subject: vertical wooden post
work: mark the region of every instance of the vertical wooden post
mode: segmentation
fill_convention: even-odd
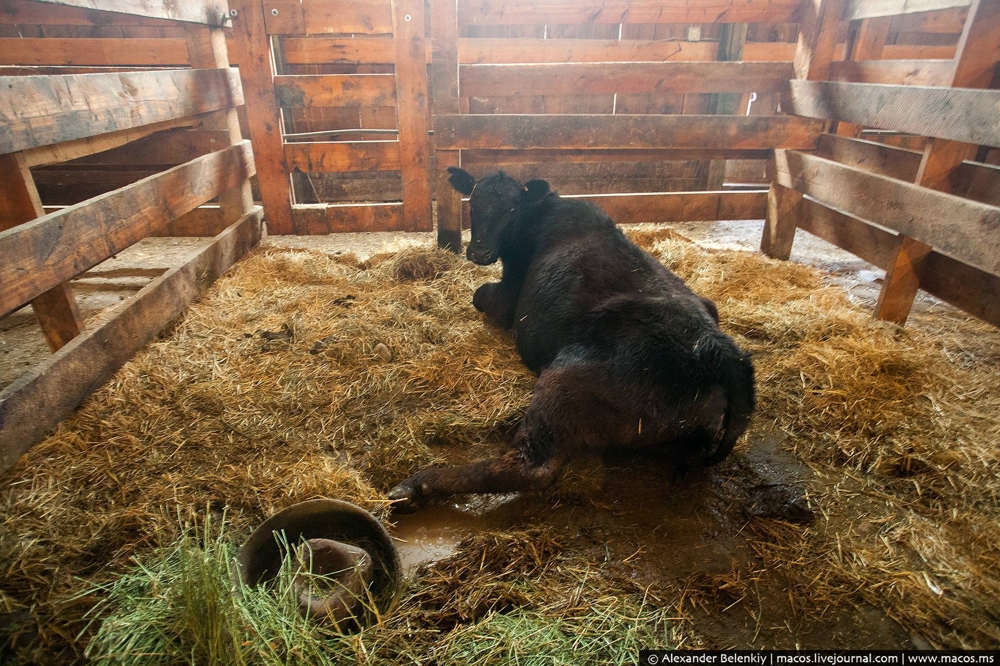
[[[722,24],[720,31],[720,39],[717,54],[717,60],[721,62],[730,61],[741,61],[747,37],[748,23],[739,24]],[[709,113],[719,115],[735,115],[742,96],[738,93],[716,93],[710,96],[709,107]],[[721,190],[723,186],[727,160],[723,159],[709,161],[706,189],[710,191]]]
[[[0,232],[44,215],[44,210],[29,169],[22,155],[17,153],[0,155],[0,182],[3,186],[0,190]],[[62,283],[32,300],[31,305],[51,351],[57,351],[83,330],[83,324],[69,283]]]
[[[457,0],[431,0],[431,20],[433,40],[432,67],[433,115],[460,114],[457,6]],[[462,248],[461,238],[462,216],[461,196],[448,182],[447,168],[461,166],[461,151],[435,151],[436,161],[437,238],[438,246],[460,253]]]
[[[844,11],[844,0],[805,0],[793,64],[796,78],[815,80],[828,80],[835,50],[840,21]],[[769,188],[766,212],[766,219],[760,246],[763,253],[775,258],[788,259],[797,225],[798,205],[804,195],[778,185],[775,180],[775,162],[785,160],[785,150],[775,150],[767,165]]]
[[[187,28],[187,44],[189,61],[192,68],[216,69],[230,67],[224,30],[220,27],[213,27],[202,25],[192,25]],[[219,200],[226,227],[235,222],[254,208],[249,178],[242,183],[221,194]],[[228,136],[228,145],[234,145],[243,141],[236,108],[212,113],[205,123],[226,129]]]
[[[857,30],[853,35],[853,40],[849,43],[847,56],[847,60],[872,60],[880,58],[887,39],[892,17],[878,17],[861,20]],[[861,125],[843,122],[838,122],[836,133],[841,136],[859,137],[863,129]]]
[[[985,88],[990,86],[1000,53],[1000,0],[973,0],[957,48],[951,82],[952,87]],[[875,312],[876,318],[903,325],[908,317],[918,290],[921,262],[932,251],[930,246],[901,235],[896,251],[887,269]],[[974,159],[978,146],[933,138],[925,149],[915,182],[920,185],[942,191],[950,191],[950,175],[964,160]]]
[[[255,157],[256,173],[270,234],[289,234],[293,232],[290,180],[284,152],[280,111],[274,94],[272,65],[269,38],[265,31],[265,23],[261,0],[229,0],[234,36],[234,54],[238,63],[244,93],[246,114]]]
[[[399,134],[400,167],[402,182],[404,227],[409,231],[428,231],[432,229],[429,171],[429,113],[424,10],[423,0],[392,0],[392,13],[395,55],[395,76],[397,95],[397,118]]]

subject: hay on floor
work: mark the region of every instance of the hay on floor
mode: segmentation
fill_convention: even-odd
[[[530,398],[534,378],[519,362],[508,334],[485,325],[470,304],[474,287],[499,275],[443,251],[414,249],[360,261],[353,256],[267,246],[257,250],[225,276],[167,332],[141,352],[0,482],[0,616],[21,619],[17,645],[38,660],[69,659],[82,652],[82,618],[95,600],[79,593],[126,570],[133,558],[177,538],[178,518],[226,512],[232,533],[246,532],[271,513],[313,497],[343,497],[387,518],[384,491],[425,464],[479,459],[502,447]],[[916,316],[906,330],[875,321],[812,268],[741,252],[705,250],[668,230],[633,232],[634,237],[699,292],[717,302],[726,329],[755,356],[760,398],[754,428],[775,426],[816,474],[809,496],[823,516],[809,528],[752,520],[747,529],[757,557],[755,568],[706,581],[700,598],[695,586],[639,590],[622,581],[601,580],[600,593],[633,595],[674,609],[673,619],[683,624],[685,603],[709,604],[723,589],[726,603],[755,594],[767,573],[781,572],[794,612],[821,619],[833,607],[868,602],[936,646],[986,647],[1000,642],[1000,394],[994,374],[1000,360],[997,330],[954,314]],[[565,569],[547,583],[545,563],[523,559],[495,570],[506,551],[473,539],[454,557],[425,570],[400,612],[437,642],[500,609],[566,607]],[[589,567],[572,545],[546,533],[533,536],[565,567]]]

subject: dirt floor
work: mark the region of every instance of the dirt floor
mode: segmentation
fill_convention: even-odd
[[[53,618],[73,606],[71,577],[105,575],[96,562],[85,571],[71,569],[98,556],[125,561],[158,541],[144,520],[199,502],[239,513],[238,532],[294,501],[336,493],[356,500],[390,522],[410,579],[404,599],[406,631],[433,642],[450,631],[523,606],[554,613],[624,597],[667,613],[660,647],[888,648],[993,647],[1000,643],[1000,580],[990,568],[1000,552],[994,518],[1000,510],[1000,480],[995,462],[998,424],[995,387],[961,384],[962,378],[979,381],[1000,355],[1000,333],[921,293],[908,332],[867,322],[880,287],[881,271],[800,230],[791,259],[819,269],[819,275],[776,262],[741,265],[723,250],[756,251],[762,223],[746,222],[670,225],[701,248],[693,251],[659,227],[636,231],[687,279],[717,290],[723,322],[759,356],[760,410],[746,439],[720,467],[678,476],[667,462],[651,457],[574,460],[557,487],[543,494],[461,500],[406,516],[391,516],[378,499],[397,481],[426,462],[475,460],[503,447],[534,381],[509,350],[509,336],[483,327],[465,300],[486,274],[452,258],[415,259],[442,263],[429,274],[394,281],[389,292],[367,291],[375,281],[407,273],[405,249],[432,245],[432,234],[373,234],[266,238],[253,261],[274,272],[268,285],[250,287],[230,275],[205,300],[235,307],[224,315],[199,306],[149,348],[94,401],[20,467],[1,478],[10,487],[0,499],[0,565],[36,596],[29,600],[0,585],[0,639],[6,630],[15,640],[65,660],[80,649]],[[73,282],[87,319],[133,292],[206,241],[195,239],[148,239]],[[102,523],[63,569],[35,560],[47,520],[73,526],[92,519],[80,514],[68,519],[59,478],[98,494]],[[29,309],[0,320],[0,387],[47,353]],[[333,413],[336,404],[419,399],[418,392],[439,393],[444,370],[461,400],[478,400],[469,418],[445,404],[409,415]],[[725,292],[729,270],[750,284],[762,270],[800,295],[774,304],[747,291]],[[955,367],[959,383],[939,390],[908,353],[937,354],[934,368]],[[180,454],[207,471],[196,479],[179,467],[180,442],[211,436],[227,443],[224,458],[191,444]],[[349,353],[344,340],[357,347],[369,377],[337,375],[333,387],[321,383]],[[844,366],[859,362],[865,334],[880,344],[857,385],[842,384]],[[851,414],[873,395],[887,404],[883,423],[853,423]],[[228,335],[219,350],[193,345],[188,359],[167,358],[165,348]],[[383,355],[376,345],[382,315],[404,336]],[[475,391],[492,377],[510,390],[499,408]],[[486,360],[463,357],[459,338],[502,350]],[[434,312],[452,297],[462,304],[463,329]],[[912,404],[937,410],[916,415],[923,430],[894,426],[911,416]],[[413,369],[423,357],[434,359],[434,379]],[[307,386],[300,395],[280,395],[288,378]],[[287,302],[294,282],[307,288],[301,303]],[[390,451],[393,438],[419,443],[414,450]],[[151,387],[150,405],[134,405],[139,387]],[[264,370],[249,383],[240,377],[255,364]],[[135,515],[120,511],[128,501],[143,506]],[[760,300],[752,314],[740,309],[744,301]],[[406,307],[375,311],[402,297]],[[104,459],[122,478],[106,479]],[[699,275],[698,261],[711,268],[712,276]],[[324,327],[345,324],[339,338]],[[323,304],[310,315],[307,300]],[[269,313],[256,319],[251,305]],[[820,430],[803,430],[814,418]],[[459,274],[448,283],[437,274]]]

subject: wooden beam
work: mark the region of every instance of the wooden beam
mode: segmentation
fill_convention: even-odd
[[[227,39],[223,28],[192,25],[187,28],[187,50],[192,68],[215,68],[228,69],[229,63]],[[220,194],[219,199],[226,225],[233,223],[252,211],[254,206],[248,172],[243,181]],[[231,108],[217,113],[207,121],[210,126],[224,128],[225,137],[223,145],[232,146],[240,144],[243,140],[238,114],[235,108]]]
[[[845,0],[804,0],[801,20],[794,58],[795,77],[802,79],[825,80],[829,78],[830,65],[836,56],[837,39]]]
[[[709,61],[713,59],[716,51],[715,45],[709,42],[629,40],[505,38],[460,38],[458,42],[458,54],[460,62],[469,64],[546,63],[628,62]]]
[[[748,23],[755,22],[776,23],[797,22],[800,2],[788,0],[768,0],[764,2],[749,0],[675,0],[668,3],[652,0],[458,0],[459,23],[463,25],[585,24]]]
[[[857,139],[835,135],[826,134],[821,137],[815,155],[851,166],[860,168],[871,173],[911,182],[915,179],[922,159],[921,152],[886,145],[882,143]]]
[[[962,33],[968,13],[967,7],[957,7],[951,9],[895,16],[890,19],[890,32],[897,33],[902,32],[938,34],[958,34]]]
[[[843,16],[844,20],[856,20],[876,17],[893,16],[968,7],[971,0],[849,0],[845,8]]]
[[[267,34],[317,35],[334,33],[371,35],[393,33],[393,24],[389,0],[374,2],[370,0],[312,0],[304,3],[299,0],[265,0],[264,4]]]
[[[463,168],[478,170],[502,168],[506,165],[516,165],[528,162],[598,163],[619,162],[637,162],[655,160],[667,162],[713,159],[767,159],[772,151],[768,149],[745,150],[723,149],[698,149],[678,150],[664,149],[642,150],[625,149],[613,150],[599,149],[535,150],[489,150],[478,149],[461,151]]]
[[[395,77],[391,74],[348,74],[346,75],[292,75],[278,76],[274,78],[275,92],[280,107],[343,107],[367,105],[372,106],[396,106],[396,88]]]
[[[41,65],[63,65],[166,66],[181,66],[188,62],[184,39],[165,38],[0,38],[0,65],[18,65],[22,66]]]
[[[11,229],[45,214],[26,161],[18,154],[0,155],[0,180],[4,185],[0,192],[0,231]],[[32,307],[51,351],[55,352],[83,330],[83,323],[72,291],[67,282],[63,282],[54,286],[31,300]]]
[[[431,81],[434,116],[459,114],[461,112],[459,86],[459,64],[461,56],[457,12],[457,3],[450,0],[440,0],[431,3],[432,54]],[[462,248],[461,234],[463,218],[463,208],[461,204],[461,196],[448,182],[448,168],[461,166],[461,151],[439,150],[435,141],[435,161],[437,172],[435,182],[436,191],[437,245],[461,254]]]
[[[0,7],[0,25],[64,25],[106,27],[124,26],[159,27],[173,28],[178,24],[172,20],[145,17],[132,14],[124,14],[77,7],[56,5],[44,0],[18,0],[11,2],[4,2]]]
[[[180,2],[173,0],[34,0],[40,3],[123,14],[146,18],[163,19],[219,26],[224,24],[227,14],[227,6],[225,0],[187,0]]]
[[[317,36],[313,37],[282,37],[282,44],[284,49],[285,63],[289,65],[342,63],[347,64],[390,64],[394,62],[394,49],[392,37],[388,35],[351,35],[338,37]]]
[[[430,117],[426,55],[424,0],[391,0],[395,55],[395,69],[400,169],[402,181],[404,226],[411,231],[429,231],[433,229],[430,186]]]
[[[0,88],[4,93],[0,98],[0,153],[12,152],[144,126],[239,105],[243,100],[237,74],[227,70],[178,70],[89,75],[0,77]]]
[[[1000,90],[954,89],[925,87],[795,80],[790,82],[791,94],[782,104],[786,112],[801,116],[850,122],[874,128],[891,130],[982,145],[1000,147]]]
[[[760,248],[762,253],[772,258],[784,260],[789,259],[798,221],[795,215],[795,208],[804,196],[800,193],[782,186],[772,180],[767,195],[765,222]]]
[[[150,232],[241,183],[253,172],[253,158],[249,141],[222,151],[210,154],[110,193],[61,210],[0,234],[0,264],[4,271],[4,288],[0,295],[0,316],[14,310],[41,293],[75,276],[147,236]]]
[[[590,63],[462,65],[460,69],[460,95],[467,96],[555,95],[636,93],[674,93],[779,92],[785,90],[793,71],[790,63],[772,62],[702,62],[620,63]]]
[[[933,250],[915,268],[921,288],[936,297],[1000,328],[1000,278]],[[891,263],[900,237],[891,231],[810,200],[803,198],[796,216],[800,228],[842,248],[878,267],[885,268]]]
[[[292,212],[293,226],[292,232],[299,235],[321,235],[346,232],[407,231],[407,224],[404,218],[403,203],[379,203],[377,204],[306,204],[295,205]]]
[[[932,252],[932,247],[903,235],[899,235],[897,246],[887,267],[882,287],[880,291],[875,310],[875,315],[878,319],[895,323],[901,326],[905,324],[920,286],[917,266]]]
[[[237,12],[233,20],[233,51],[237,61],[244,64],[239,70],[246,101],[247,124],[254,149],[258,183],[270,234],[289,234],[292,228],[291,211],[292,193],[288,167],[284,157],[282,120],[273,85],[273,73],[270,41],[265,31],[265,12],[260,0],[229,0],[229,6]],[[290,6],[284,9],[290,12],[295,8]]]
[[[989,272],[1000,273],[1000,209],[902,181],[872,174],[816,156],[796,151],[777,151],[776,156],[776,182],[861,218],[871,220]],[[941,224],[941,220],[948,220],[949,224]]]
[[[88,395],[104,383],[131,357],[177,316],[215,280],[259,241],[261,230],[259,209],[244,217],[217,236],[211,244],[183,265],[169,271],[144,287],[134,296],[110,312],[104,323],[80,335],[52,356],[0,391],[0,474],[14,465],[23,454],[40,441]]]
[[[511,150],[538,149],[609,149],[764,150],[774,148],[814,148],[822,131],[823,123],[785,116],[758,116],[750,117],[687,115],[478,115],[436,116],[435,139],[438,148],[447,150],[470,149]]]
[[[765,213],[766,195],[763,191],[751,192],[680,192],[637,194],[569,195],[565,198],[578,198],[597,205],[619,224],[666,222],[741,220],[762,219]]]
[[[343,142],[308,142],[286,144],[284,148],[286,161],[291,169],[308,173],[331,172],[384,171],[401,170],[400,145],[398,141],[347,141]]]
[[[954,66],[951,60],[853,60],[833,62],[831,66],[830,80],[857,83],[870,83],[927,86],[947,86],[951,79]]]

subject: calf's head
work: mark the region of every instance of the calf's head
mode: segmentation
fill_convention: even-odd
[[[500,258],[501,246],[512,228],[520,221],[525,210],[541,201],[550,192],[548,183],[543,180],[532,180],[522,186],[519,182],[502,172],[495,173],[478,180],[462,169],[449,167],[449,183],[459,192],[470,197],[471,219],[471,241],[467,249],[467,258],[477,264],[484,265],[492,264]]]

